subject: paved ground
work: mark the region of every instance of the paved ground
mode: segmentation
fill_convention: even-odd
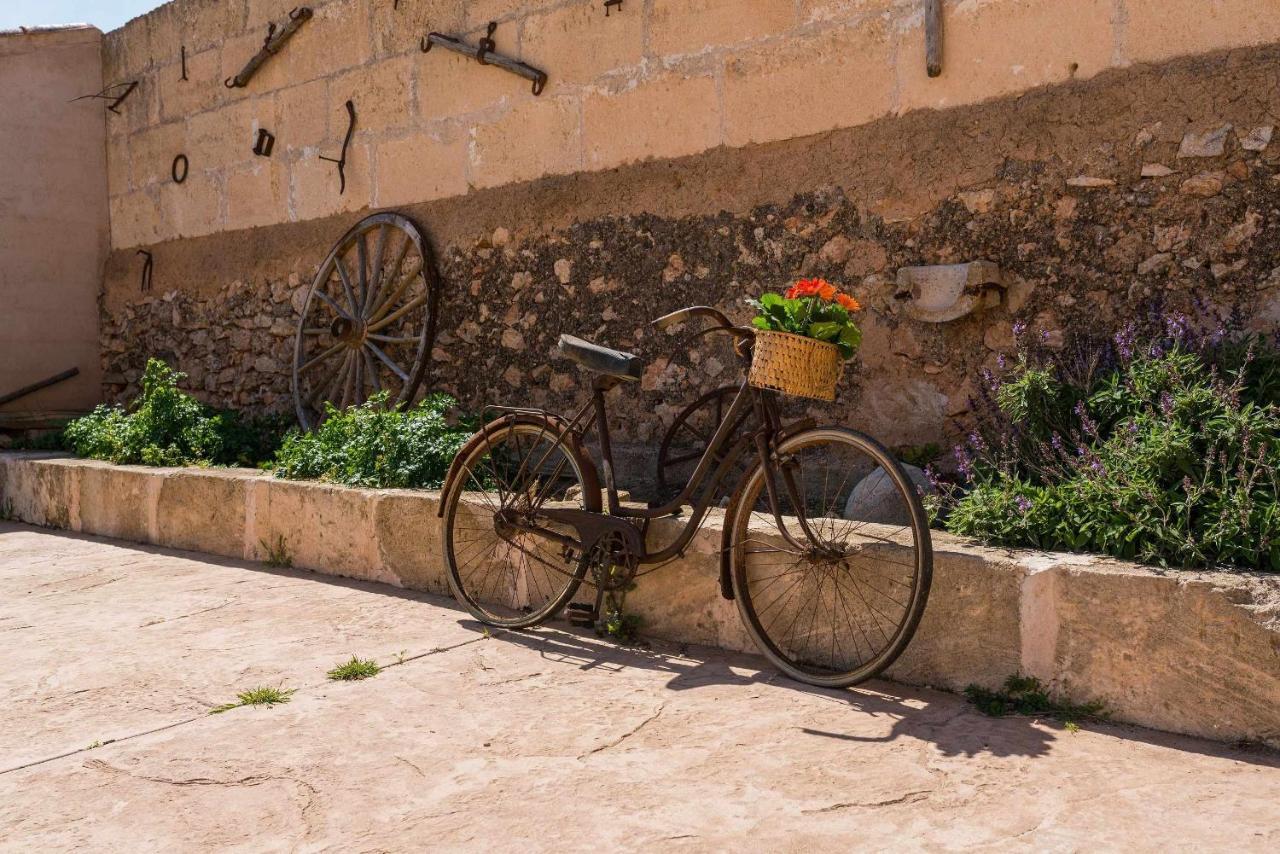
[[[1033,719],[983,719],[954,696],[884,683],[849,692],[809,690],[775,675],[759,660],[700,649],[625,650],[561,629],[487,637],[450,602],[361,583],[0,523],[0,844],[4,850],[91,848],[387,851],[422,848],[508,850],[737,850],[1189,848],[1280,850],[1280,756],[1127,727],[1091,724],[1077,734]],[[207,715],[209,709],[258,684],[298,689],[288,705]],[[354,653],[395,665],[365,683],[329,684],[324,671]]]

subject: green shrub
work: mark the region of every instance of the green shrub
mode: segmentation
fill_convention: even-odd
[[[115,463],[172,466],[195,464],[252,465],[269,458],[287,424],[283,416],[247,418],[233,412],[216,410],[203,404],[176,386],[185,376],[158,359],[149,359],[144,370],[141,395],[128,407],[99,405],[90,414],[70,422],[63,433],[67,446],[79,456],[107,460]]]
[[[339,411],[326,404],[326,419],[311,434],[292,433],[287,437],[276,458],[275,474],[288,479],[318,479],[341,484],[370,487],[435,488],[440,486],[453,458],[472,433],[466,424],[452,427],[445,418],[457,401],[444,394],[431,395],[415,406],[403,410],[388,406],[387,397],[383,392],[362,405]]]
[[[1073,371],[1070,358],[1046,364],[1024,355],[1000,377],[988,378],[989,417],[955,453],[962,483],[934,498],[935,515],[949,530],[1000,545],[1097,552],[1164,566],[1213,568],[1221,565],[1280,572],[1280,410],[1277,406],[1279,356],[1256,339],[1228,345],[1195,343],[1182,335],[1164,336],[1139,346],[1121,334],[1113,351],[1093,359],[1087,370]]]

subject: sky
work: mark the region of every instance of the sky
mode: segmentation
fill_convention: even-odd
[[[129,20],[163,4],[164,0],[0,0],[0,30],[15,29],[20,26],[90,23],[96,26],[104,32],[117,28]]]

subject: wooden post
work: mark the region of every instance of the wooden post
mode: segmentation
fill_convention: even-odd
[[[941,12],[942,0],[925,0],[925,27],[926,61],[927,72],[929,77],[938,77],[942,72],[942,17]]]

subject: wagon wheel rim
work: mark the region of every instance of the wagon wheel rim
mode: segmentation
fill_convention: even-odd
[[[657,481],[660,492],[665,495],[683,487],[688,477],[680,474],[691,472],[705,451],[712,437],[721,424],[740,388],[736,386],[725,386],[705,393],[679,413],[663,436],[657,459]],[[722,452],[714,458],[718,464],[723,458]]]
[[[322,263],[308,291],[296,332],[292,376],[292,387],[297,417],[304,429],[312,429],[324,419],[326,402],[341,410],[365,402],[376,393],[386,392],[390,404],[402,406],[412,402],[423,380],[432,349],[437,321],[440,285],[431,249],[412,220],[397,213],[378,213],[362,219],[339,240]]]

